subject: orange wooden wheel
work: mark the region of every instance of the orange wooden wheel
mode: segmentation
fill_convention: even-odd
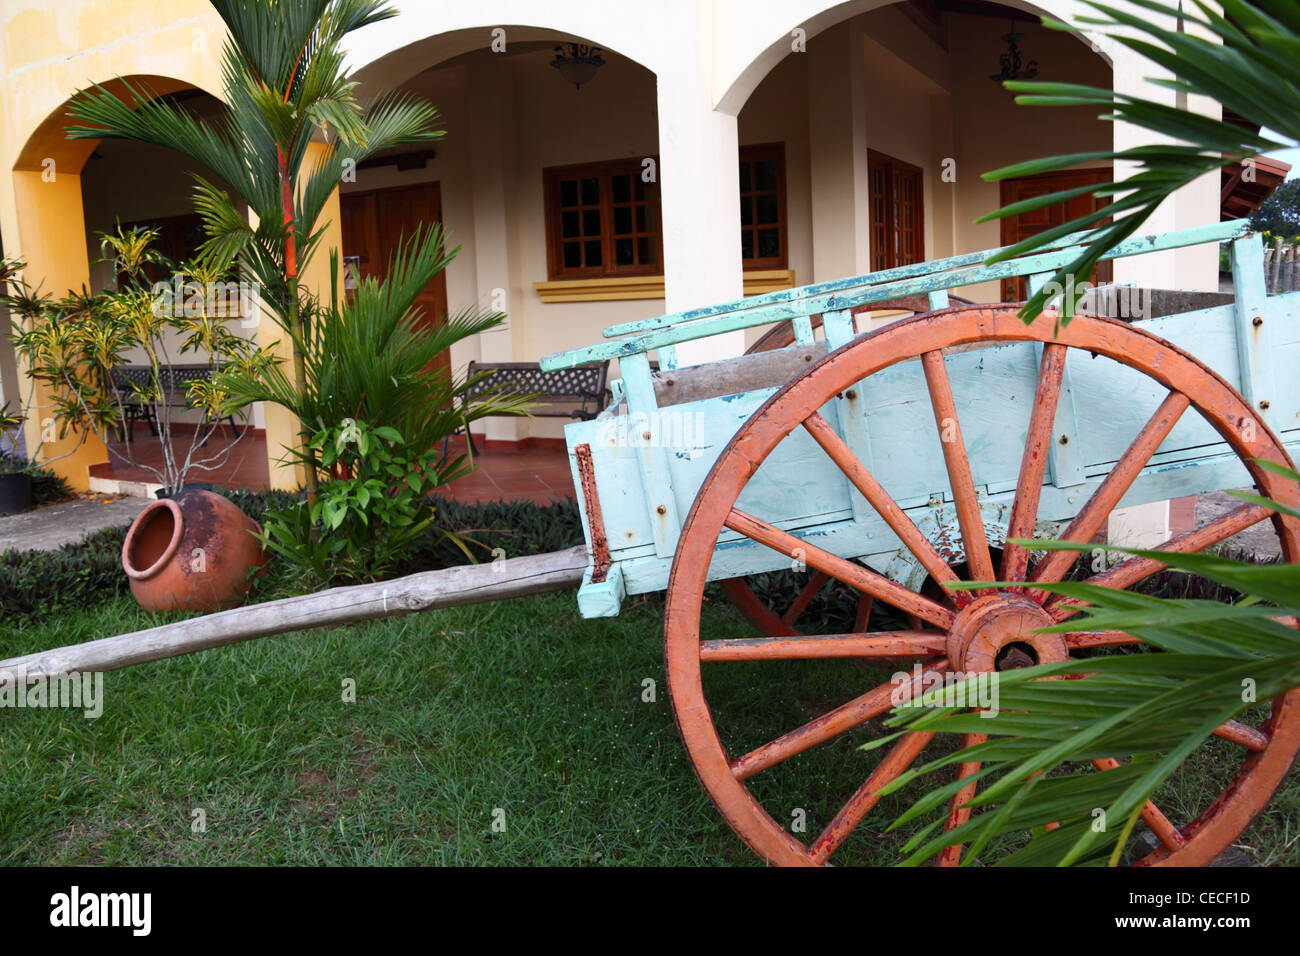
[[[1262,495],[1300,508],[1300,487],[1256,466],[1251,459],[1291,464],[1279,441],[1230,386],[1191,356],[1133,325],[1081,315],[1053,338],[1054,314],[1025,327],[1012,305],[952,308],[902,321],[840,348],[775,394],[739,430],[704,481],[683,529],[669,582],[665,620],[665,658],[674,715],[696,773],[727,822],[758,856],[781,866],[825,864],[880,799],[880,790],[915,762],[934,734],[907,733],[884,755],[821,832],[805,840],[786,830],[754,794],[753,782],[761,773],[890,711],[893,683],[866,688],[864,693],[737,757],[727,752],[704,692],[703,671],[743,661],[910,658],[929,670],[980,670],[999,666],[1005,652],[1029,642],[1039,660],[1057,660],[1091,647],[1137,643],[1125,634],[1032,635],[1024,632],[1069,617],[1074,611],[1031,584],[1059,581],[1068,573],[1078,554],[1052,551],[1030,569],[1027,550],[1008,544],[996,569],[984,528],[942,350],[961,345],[1041,341],[1044,347],[1007,537],[1031,537],[1038,508],[1066,354],[1072,349],[1105,356],[1140,372],[1169,390],[1167,397],[1061,535],[1061,540],[1091,540],[1183,413],[1194,407],[1219,433],[1245,465]],[[956,593],[948,606],[908,589],[855,562],[844,560],[734,507],[750,477],[787,434],[805,428],[937,582],[956,579],[950,566],[820,415],[818,409],[855,383],[899,362],[920,357],[938,426],[950,425],[944,458],[971,579],[1024,581],[1027,587]],[[725,528],[790,556],[799,547],[809,567],[915,616],[921,625],[910,630],[826,636],[779,636],[747,640],[710,640],[700,632],[700,611],[710,559]],[[1300,749],[1300,688],[1273,700],[1269,717],[1256,728],[1232,720],[1215,734],[1240,748],[1240,767],[1219,795],[1206,806],[1170,816],[1150,802],[1141,816],[1160,844],[1138,863],[1205,865],[1222,852],[1268,802]],[[1164,543],[1163,550],[1199,552],[1269,519],[1288,562],[1300,557],[1300,522],[1251,503]],[[1134,558],[1093,576],[1090,582],[1120,589],[1131,587],[1165,567],[1157,561]],[[951,801],[947,829],[965,821],[974,783]],[[953,846],[938,859],[941,864],[957,864],[961,848]],[[974,776],[978,764],[961,765],[958,777]]]

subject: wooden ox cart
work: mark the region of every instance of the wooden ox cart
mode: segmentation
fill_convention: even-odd
[[[825,863],[876,803],[878,791],[917,758],[916,734],[904,737],[822,831],[801,837],[780,824],[790,811],[754,784],[766,771],[890,710],[892,686],[884,683],[760,746],[731,753],[705,690],[704,672],[745,662],[857,657],[977,671],[998,669],[1014,643],[1024,663],[1060,661],[1081,650],[1135,641],[1119,633],[1030,634],[1073,613],[1057,599],[1032,587],[993,592],[945,592],[938,585],[957,579],[1056,582],[1069,572],[1078,554],[1056,550],[1037,560],[1008,537],[1093,541],[1117,508],[1254,485],[1262,494],[1296,506],[1300,490],[1250,460],[1285,462],[1300,437],[1300,293],[1266,297],[1260,240],[1239,221],[1126,241],[1108,259],[1231,240],[1234,296],[1139,292],[1127,296],[1147,317],[1080,315],[1059,331],[1050,312],[1026,327],[1013,305],[953,305],[948,291],[1023,275],[1034,290],[1077,254],[1070,237],[1052,251],[984,267],[985,251],[606,328],[607,341],[543,358],[544,370],[617,359],[622,370],[610,405],[593,420],[566,425],[567,444],[590,556],[577,599],[584,617],[616,615],[626,596],[666,590],[665,657],[674,714],[697,775],[729,824],[758,855],[778,864]],[[1141,862],[1205,864],[1226,848],[1265,804],[1290,767],[1300,742],[1300,689],[1274,701],[1271,716],[1254,726],[1233,720],[1215,733],[1234,744],[1235,777],[1197,812],[1172,818],[1150,803],[1142,817],[1159,841]],[[1200,552],[1269,520],[1285,561],[1300,556],[1300,526],[1266,508],[1247,503],[1160,545],[1169,550]],[[674,349],[684,341],[775,324],[755,353],[681,368]],[[700,629],[706,585],[716,581],[764,635],[750,639],[712,639]],[[851,626],[829,636],[800,627],[800,615],[828,584],[858,596]],[[756,575],[807,567],[806,584],[787,607],[771,607],[750,585]],[[1131,588],[1164,566],[1133,558],[1093,574],[1093,583]],[[919,313],[864,332],[855,316],[865,310]],[[947,816],[949,829],[966,819],[964,790]],[[1122,289],[1100,311],[1124,312]]]
[[[1150,293],[1126,299],[1147,315],[1139,319],[1080,315],[1058,332],[1051,312],[1026,327],[1013,305],[953,304],[948,291],[1023,275],[1033,289],[1076,255],[1069,236],[1052,251],[985,267],[986,251],[607,328],[610,341],[544,358],[544,370],[619,359],[612,403],[595,418],[565,427],[587,547],[420,574],[244,607],[0,662],[0,669],[32,680],[67,673],[109,670],[283,632],[573,587],[585,617],[615,615],[628,595],[666,591],[665,657],[673,710],[691,762],[728,823],[758,855],[779,865],[827,863],[876,805],[882,788],[916,760],[930,734],[907,734],[863,777],[868,756],[857,752],[841,766],[850,796],[819,833],[788,833],[779,780],[802,759],[889,711],[897,685],[872,678],[857,696],[822,713],[800,700],[808,719],[769,742],[727,749],[746,714],[724,721],[703,677],[747,662],[787,669],[825,658],[983,673],[1135,642],[1117,632],[1033,633],[1042,626],[1070,619],[1072,609],[1031,584],[1059,581],[1073,569],[1074,552],[1050,551],[1038,561],[1008,538],[1095,539],[1117,508],[1252,485],[1263,495],[1298,508],[1300,489],[1253,462],[1287,463],[1300,437],[1300,293],[1266,296],[1260,239],[1234,222],[1127,241],[1110,258],[1230,241],[1235,294]],[[1265,717],[1228,722],[1217,729],[1223,775],[1194,808],[1147,805],[1141,815],[1154,841],[1138,862],[1204,865],[1227,847],[1267,802],[1291,766],[1300,743],[1299,688],[1273,701]],[[1241,504],[1163,542],[1167,551],[1198,552],[1264,529],[1287,562],[1300,555],[1300,523],[1256,504]],[[749,355],[679,368],[674,346],[714,334],[771,325]],[[717,582],[761,635],[719,638],[701,631],[701,608],[709,582]],[[1083,570],[1095,584],[1131,588],[1164,566],[1136,558]],[[839,630],[809,626],[807,611],[835,588],[850,600]],[[800,568],[798,593],[779,606],[759,580]],[[1025,581],[1024,588],[954,593],[941,585],[959,579]],[[955,795],[945,822],[950,829],[966,819],[969,785]],[[1094,302],[1096,311],[1124,313],[1113,297]],[[760,709],[780,685],[754,687]]]

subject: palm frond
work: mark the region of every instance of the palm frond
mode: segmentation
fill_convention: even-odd
[[[997,712],[978,714],[956,705],[974,697],[930,691],[911,705],[898,708],[887,722],[901,733],[922,731],[988,735],[987,741],[915,767],[884,789],[889,793],[954,764],[979,761],[979,788],[968,822],[944,833],[941,818],[921,830],[905,847],[907,865],[923,862],[949,846],[969,844],[962,862],[972,864],[993,841],[1017,831],[1034,833],[1031,840],[999,861],[1007,865],[1102,864],[1118,861],[1137,814],[1177,768],[1218,728],[1254,705],[1300,686],[1300,632],[1288,622],[1300,612],[1300,564],[1240,562],[1220,555],[1114,548],[1121,552],[1154,559],[1244,595],[1237,603],[1157,597],[1080,583],[1041,585],[1079,609],[1077,616],[1042,633],[1122,630],[1160,653],[1124,654],[997,672]],[[939,811],[972,777],[937,786],[913,804],[894,825],[915,822]],[[1030,549],[1085,550],[1092,544],[1024,539],[1018,543]],[[1299,481],[1296,471],[1270,462],[1267,469]],[[1119,761],[1119,767],[1098,773],[1092,761]],[[866,746],[877,748],[896,738],[896,733]],[[1286,513],[1295,510],[1260,499]],[[1042,832],[1047,823],[1060,824],[1058,829]]]
[[[1102,256],[1138,230],[1169,195],[1213,171],[1288,145],[1284,140],[1149,99],[1078,84],[1012,80],[1004,84],[1022,105],[1101,107],[1100,119],[1137,125],[1168,141],[1124,149],[1058,156],[1012,165],[984,174],[991,181],[1064,169],[1084,159],[1134,165],[1136,171],[1121,181],[1090,190],[1096,197],[1120,197],[1101,210],[1026,239],[991,259],[990,263],[1042,249],[1055,240],[1113,217],[1114,221],[1096,232],[1088,246],[1027,302],[1020,314],[1029,323],[1059,294],[1062,324],[1069,322],[1087,288],[1086,281]],[[1044,18],[1048,28],[1069,31],[1097,27],[1117,43],[1172,73],[1174,77],[1151,80],[1154,85],[1215,99],[1259,129],[1271,129],[1281,137],[1300,138],[1300,41],[1296,35],[1296,7],[1285,0],[1224,0],[1222,16],[1202,0],[1195,0],[1195,10],[1159,0],[1130,0],[1130,5],[1147,15],[1093,0],[1082,1],[1103,16],[1079,16],[1078,27]],[[1030,205],[1015,203],[979,220],[1008,217],[1084,193],[1064,190]]]

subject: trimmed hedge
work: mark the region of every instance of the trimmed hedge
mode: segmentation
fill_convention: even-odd
[[[126,530],[125,526],[93,532],[80,542],[51,551],[11,551],[0,553],[0,634],[6,621],[80,608],[129,593],[127,578],[121,568],[120,557]],[[495,547],[503,549],[507,557],[544,553],[584,543],[579,513],[573,500],[542,506],[524,502],[498,502],[470,505],[438,499],[439,525],[462,536],[479,561],[491,561]],[[465,564],[465,555],[453,545],[431,534],[405,574]],[[262,493],[217,489],[257,521],[268,509],[283,508],[303,494],[275,491]],[[281,581],[272,573],[259,581],[257,601],[288,595]]]
[[[121,551],[126,527],[103,529],[90,534],[80,543],[66,545],[54,551],[7,551],[0,554],[0,635],[6,623],[16,619],[78,609],[128,593],[128,580],[121,566]]]

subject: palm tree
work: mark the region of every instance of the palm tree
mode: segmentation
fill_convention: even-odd
[[[98,85],[75,96],[67,112],[79,124],[68,127],[69,138],[126,139],[162,146],[182,154],[219,176],[258,219],[252,227],[231,196],[205,177],[196,175],[196,205],[208,237],[200,251],[209,262],[227,265],[239,257],[261,285],[261,297],[292,343],[292,388],[299,393],[303,387],[305,340],[299,277],[325,231],[317,223],[325,203],[346,172],[374,152],[397,145],[436,140],[444,134],[433,127],[439,115],[432,105],[404,94],[383,95],[363,109],[354,98],[355,83],[345,75],[341,43],[350,32],[397,14],[381,0],[211,0],[229,32],[223,55],[223,85],[228,112],[223,121],[206,123],[139,84],[123,81],[126,93],[120,96]],[[307,166],[308,143],[323,138],[325,146]],[[307,469],[308,493],[315,493],[316,472]]]
[[[1162,202],[1203,175],[1289,145],[1300,137],[1300,8],[1294,0],[1221,0],[1222,14],[1204,0],[1181,4],[1167,0],[1127,0],[1128,5],[1157,15],[1146,19],[1136,12],[1092,0],[1082,1],[1104,16],[1077,18],[1078,28],[1046,17],[1045,27],[1079,33],[1091,27],[1171,73],[1173,77],[1149,82],[1180,93],[1210,97],[1246,121],[1246,125],[1217,120],[1163,103],[1086,85],[1033,81],[1009,81],[1004,84],[1023,105],[1102,107],[1104,119],[1134,124],[1169,140],[1120,150],[1067,154],[1015,164],[983,175],[993,181],[1063,169],[1081,162],[1111,161],[1131,165],[1135,171],[1117,183],[1059,191],[1006,206],[978,221],[1022,214],[1089,193],[1113,199],[1098,210],[1032,236],[990,258],[992,263],[1040,249],[1068,234],[1092,228],[1106,218],[1114,221],[1097,229],[1090,245],[1025,304],[1021,314],[1028,323],[1040,314],[1055,289],[1075,290],[1061,302],[1062,322],[1068,322],[1087,287],[1084,283],[1102,256],[1137,231]]]

